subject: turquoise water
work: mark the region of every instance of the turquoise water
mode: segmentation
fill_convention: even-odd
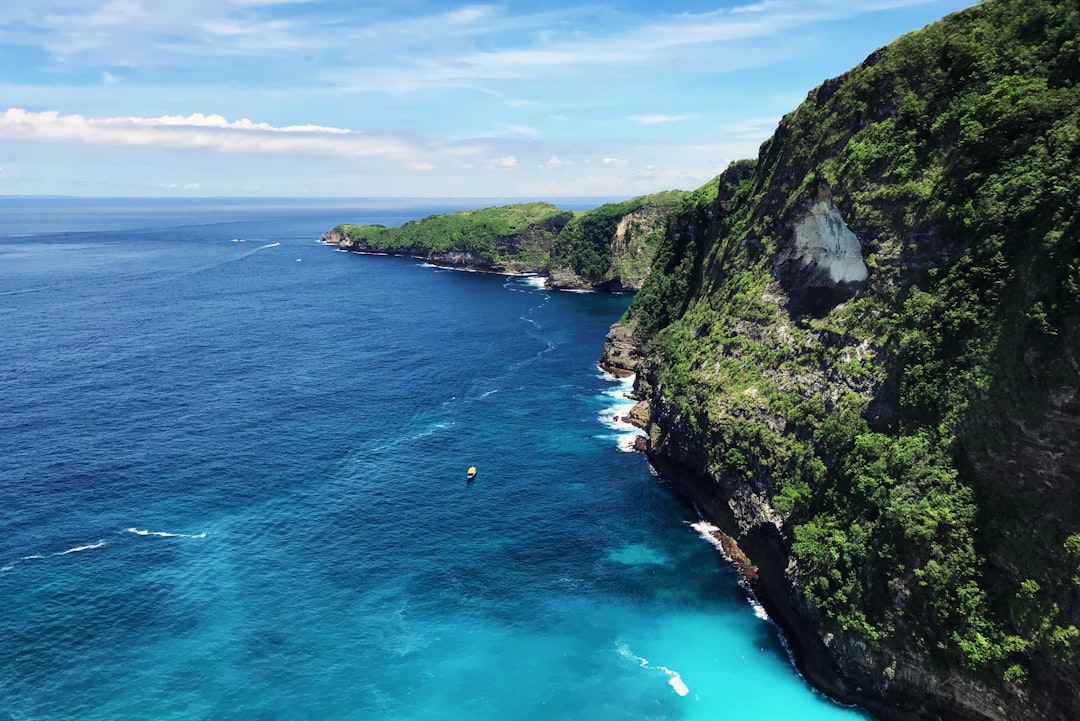
[[[596,369],[604,334],[630,298],[544,291],[531,279],[439,270],[408,259],[349,255],[314,243],[319,234],[341,220],[394,223],[442,209],[405,204],[357,209],[324,204],[19,201],[0,202],[0,485],[0,720],[374,719],[859,719],[811,691],[795,673],[776,631],[702,532],[696,516],[652,472],[642,456],[623,450],[632,430],[612,422],[627,387]],[[471,484],[463,477],[470,464],[480,471]]]

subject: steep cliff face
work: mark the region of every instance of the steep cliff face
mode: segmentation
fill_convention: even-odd
[[[533,273],[547,276],[548,287],[563,289],[593,289],[614,292],[637,291],[648,274],[655,251],[662,238],[667,216],[680,204],[685,192],[670,191],[576,213],[563,211],[548,203],[529,203],[432,216],[394,228],[375,225],[340,225],[323,235],[320,241],[358,253],[381,253],[422,258],[433,264],[464,269],[509,273]]]
[[[635,370],[651,457],[747,555],[755,588],[789,636],[807,676],[832,695],[864,705],[881,718],[1080,719],[1080,257],[1080,2],[989,0],[885,47],[843,77],[826,82],[781,123],[756,160],[736,164],[670,216],[650,275],[622,323],[613,329],[602,361],[612,369]]]
[[[555,288],[594,288],[615,292],[638,291],[650,270],[655,250],[662,240],[667,219],[673,209],[681,205],[685,195],[680,190],[636,198],[620,203],[603,205],[572,219],[555,240],[549,265],[550,273],[549,286]]]
[[[545,202],[521,204],[431,216],[391,228],[379,225],[360,225],[342,224],[323,235],[320,240],[351,252],[388,254],[422,258],[436,265],[483,271],[515,273],[537,273],[545,266],[554,240],[574,215]]]

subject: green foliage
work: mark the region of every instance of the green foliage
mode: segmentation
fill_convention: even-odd
[[[987,0],[884,48],[841,78],[825,83],[783,121],[756,160],[734,164],[711,185],[688,197],[670,218],[649,278],[625,316],[650,336],[661,392],[682,410],[716,475],[750,482],[786,518],[803,592],[835,624],[872,642],[908,643],[946,664],[962,665],[1017,684],[1036,684],[1048,663],[1080,672],[1080,634],[1073,622],[1080,612],[1080,489],[1067,486],[1042,506],[980,476],[980,469],[1006,442],[1004,427],[1030,422],[1033,429],[1055,390],[1080,382],[1072,363],[1080,311],[1080,6],[1076,0]],[[796,215],[821,194],[830,195],[862,243],[870,280],[822,318],[808,319],[779,301],[777,251],[787,249]],[[1005,568],[1024,568],[1029,577],[1004,585],[989,557]]]
[[[673,207],[679,206],[686,193],[682,191],[668,191],[577,213],[565,212],[547,203],[526,203],[435,215],[391,228],[380,225],[337,225],[334,230],[345,234],[355,248],[374,252],[401,253],[427,257],[451,254],[465,254],[490,264],[516,262],[538,270],[569,267],[590,282],[599,283],[617,278],[625,285],[634,286],[641,283],[650,270],[655,252],[663,237],[667,215]]]
[[[539,264],[546,260],[548,246],[572,215],[546,203],[526,203],[435,215],[391,228],[378,225],[340,225],[336,229],[344,232],[353,241],[373,251],[389,252],[470,253],[490,262],[517,260]]]
[[[644,278],[650,268],[656,248],[663,236],[664,223],[669,211],[680,203],[685,193],[681,191],[668,191],[658,194],[638,197],[623,202],[602,205],[590,211],[576,215],[557,237],[552,248],[551,267],[568,267],[581,276],[594,282],[606,280],[616,276],[638,282]],[[617,242],[625,249],[620,257],[616,257],[612,248]],[[629,216],[634,217],[634,222],[627,222]]]

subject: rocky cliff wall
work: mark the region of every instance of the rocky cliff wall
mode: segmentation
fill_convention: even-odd
[[[1078,2],[990,0],[878,51],[857,69],[814,90],[800,108],[786,116],[755,162],[735,165],[721,177],[716,192],[671,217],[650,276],[626,316],[610,333],[602,361],[609,368],[635,372],[649,457],[745,554],[763,603],[788,634],[806,676],[829,694],[862,705],[883,719],[1080,719],[1080,406],[1080,353],[1080,183],[1073,159],[1080,154],[1078,123],[1080,64],[1065,59],[1080,30]]]

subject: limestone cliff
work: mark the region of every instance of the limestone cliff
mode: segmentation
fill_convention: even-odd
[[[402,255],[424,259],[433,264],[464,269],[509,273],[533,273],[547,276],[548,287],[563,289],[594,289],[614,292],[637,291],[648,274],[655,250],[664,232],[667,217],[686,195],[680,191],[670,191],[576,213],[563,211],[548,203],[527,203],[431,216],[392,229],[379,225],[339,225],[322,236],[321,241],[351,252]]]
[[[863,705],[882,719],[1080,719],[1080,91],[1080,2],[988,0],[874,52],[860,67],[813,90],[803,105],[784,118],[755,161],[738,162],[672,213],[645,284],[621,323],[611,330],[602,363],[615,370],[635,371],[650,459],[743,551],[753,588],[788,636],[808,679],[837,698]]]

